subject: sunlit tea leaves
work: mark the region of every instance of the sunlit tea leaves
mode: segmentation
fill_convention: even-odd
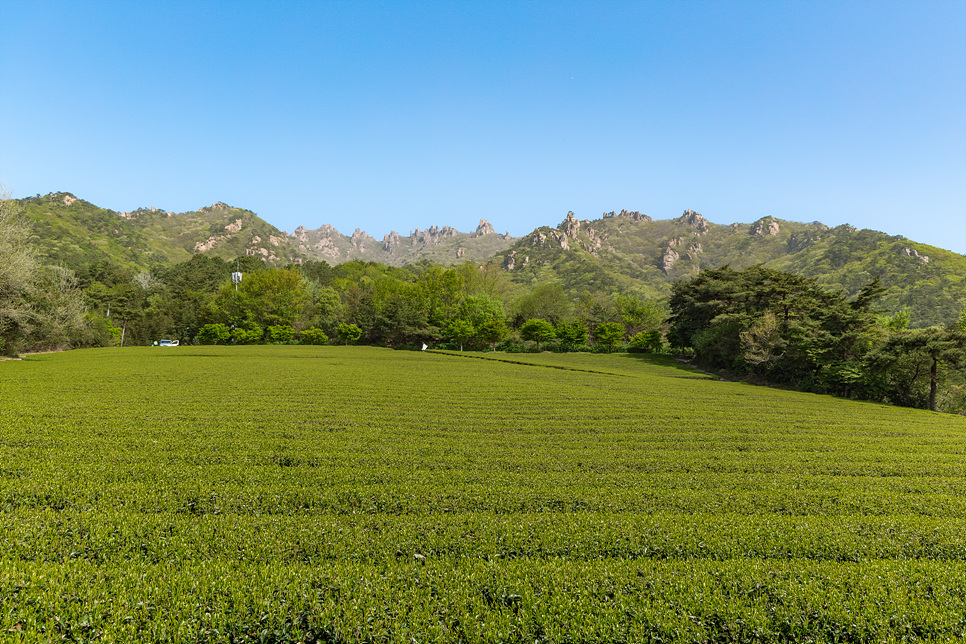
[[[964,637],[966,625],[966,420],[960,417],[722,382],[665,358],[644,355],[423,353],[340,346],[191,347],[79,350],[0,364],[0,641],[225,642],[949,641]]]

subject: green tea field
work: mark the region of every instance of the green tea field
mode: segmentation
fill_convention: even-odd
[[[363,347],[303,346],[189,347],[79,350],[0,363],[0,642],[945,642],[966,640],[966,418],[719,381],[665,358],[640,355],[421,353]]]

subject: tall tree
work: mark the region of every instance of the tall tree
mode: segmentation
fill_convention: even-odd
[[[538,284],[530,293],[525,295],[517,301],[515,318],[517,323],[532,319],[544,319],[552,325],[556,325],[571,317],[573,305],[560,285],[551,283]]]
[[[948,330],[936,327],[918,330],[903,330],[891,335],[883,345],[870,354],[870,367],[882,373],[881,381],[886,385],[886,397],[901,404],[916,404],[914,387],[920,383],[928,383],[927,408],[937,412],[937,396],[940,385],[951,370],[960,370],[966,367],[966,333],[952,326]]]
[[[0,190],[0,320],[0,351],[5,351],[12,347],[16,341],[30,330],[32,314],[28,296],[35,286],[39,264],[36,254],[30,244],[31,228],[22,215],[22,210],[17,202],[4,190]]]
[[[663,327],[668,314],[663,304],[656,301],[634,296],[617,296],[616,301],[617,307],[620,314],[620,321],[624,324],[627,334],[632,336],[642,331],[656,330]]]
[[[296,269],[266,268],[259,271],[245,273],[241,283],[236,285],[227,280],[223,282],[218,294],[213,302],[210,316],[212,321],[238,325],[248,319],[263,328],[277,325],[298,326],[302,323],[311,300],[306,281]]]
[[[470,341],[476,336],[477,331],[473,324],[467,320],[458,318],[449,321],[444,330],[446,336],[460,345],[460,351],[462,351],[465,343]]]
[[[551,323],[542,319],[529,319],[520,327],[521,336],[524,340],[536,342],[539,348],[542,343],[550,341],[556,338],[556,331]]]

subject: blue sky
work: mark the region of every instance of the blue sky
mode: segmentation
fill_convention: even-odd
[[[686,2],[33,2],[0,2],[0,179],[16,197],[63,190],[118,212],[149,205],[181,212],[220,201],[250,209],[283,230],[331,224],[347,235],[357,226],[376,236],[439,224],[473,231],[481,217],[518,237],[541,225],[557,225],[571,209],[581,220],[624,208],[665,220],[691,207],[715,223],[750,222],[764,216],[872,228],[966,254],[966,2]]]

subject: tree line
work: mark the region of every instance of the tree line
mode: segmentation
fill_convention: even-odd
[[[873,305],[884,290],[877,277],[852,296],[820,286],[816,280],[756,265],[740,271],[725,267],[704,271],[692,279],[671,286],[668,341],[678,350],[690,353],[698,364],[770,383],[816,392],[908,406],[966,412],[966,310],[954,325],[912,330],[907,328],[911,312],[904,310],[885,316]]]
[[[584,293],[574,299],[557,284],[543,283],[526,290],[514,286],[498,266],[468,263],[449,268],[425,262],[399,268],[376,263],[355,261],[332,266],[322,261],[273,268],[250,256],[229,261],[198,254],[188,261],[153,271],[133,272],[105,262],[86,267],[78,273],[89,315],[97,327],[108,331],[114,344],[149,344],[162,336],[186,343],[233,344],[298,342],[311,344],[356,342],[400,349],[428,346],[458,349],[614,351],[629,343],[644,350],[661,351],[666,312],[662,303],[633,295]],[[238,283],[231,280],[231,273],[241,274]]]

